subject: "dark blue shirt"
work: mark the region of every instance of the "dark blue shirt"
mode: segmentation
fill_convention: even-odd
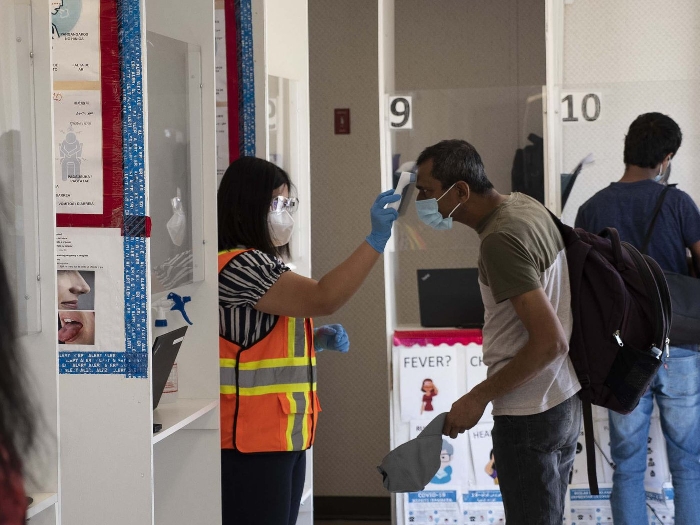
[[[617,229],[622,239],[641,249],[648,228],[659,197],[665,186],[651,180],[628,183],[614,183],[597,193],[580,207],[575,222],[575,226],[596,234],[606,227],[613,227]],[[700,211],[689,195],[679,189],[671,187],[668,192],[656,222],[647,253],[665,270],[688,275],[686,249],[700,240]]]

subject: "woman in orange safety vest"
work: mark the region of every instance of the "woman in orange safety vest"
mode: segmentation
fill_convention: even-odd
[[[305,478],[305,450],[313,445],[320,407],[316,393],[316,352],[324,349],[348,352],[349,340],[341,325],[328,325],[314,329],[311,317],[332,314],[356,292],[380,256],[390,236],[397,212],[386,205],[399,199],[391,190],[380,194],[371,208],[371,233],[346,260],[318,281],[293,273],[281,258],[289,254],[288,244],[292,236],[297,199],[290,196],[291,182],[288,174],[270,162],[252,157],[243,157],[233,162],[224,174],[218,193],[218,217],[219,327],[222,475],[222,525],[262,524],[291,525],[296,524]]]

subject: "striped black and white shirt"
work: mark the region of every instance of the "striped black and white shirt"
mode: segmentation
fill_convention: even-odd
[[[219,274],[219,332],[220,336],[244,348],[250,347],[265,337],[275,325],[278,316],[264,313],[254,309],[255,305],[284,272],[291,270],[280,259],[270,256],[259,250],[252,250],[238,255],[228,262]]]

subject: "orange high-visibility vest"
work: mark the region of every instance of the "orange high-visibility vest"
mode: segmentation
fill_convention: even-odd
[[[317,420],[320,409],[316,393],[316,360],[313,342],[313,325],[311,319],[298,319],[279,316],[271,332],[261,340],[248,348],[244,348],[219,335],[220,374],[221,449],[235,449],[245,453],[305,450],[313,445]],[[222,270],[230,260],[248,250],[239,249],[220,253],[218,259],[218,272]]]

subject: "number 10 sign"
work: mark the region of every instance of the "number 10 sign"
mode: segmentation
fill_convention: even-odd
[[[403,129],[408,130],[413,129],[412,118],[412,96],[389,96],[389,123],[390,129],[395,130]]]
[[[562,95],[560,111],[563,123],[588,123],[598,121],[601,115],[601,97],[600,93],[584,92],[564,92]]]

